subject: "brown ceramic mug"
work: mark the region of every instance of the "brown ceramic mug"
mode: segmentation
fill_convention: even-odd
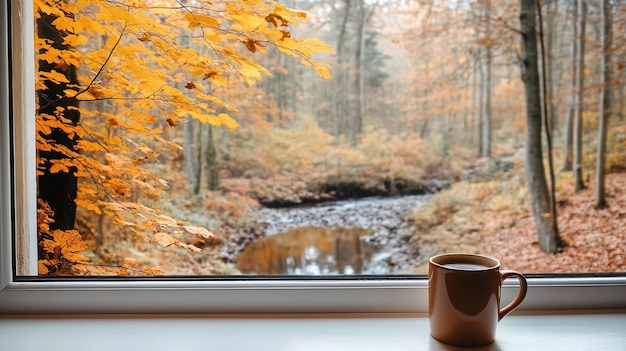
[[[466,347],[482,346],[492,343],[495,339],[496,324],[505,316],[516,308],[524,300],[527,290],[527,282],[523,275],[517,272],[508,270],[500,270],[500,263],[496,259],[485,256],[472,254],[443,254],[431,258],[429,262],[429,315],[431,334],[434,338],[447,344]],[[509,277],[517,278],[521,287],[516,298],[504,308],[500,308],[502,282]]]

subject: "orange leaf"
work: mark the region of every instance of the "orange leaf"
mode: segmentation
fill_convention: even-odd
[[[183,227],[187,232],[206,238],[214,237],[214,234],[206,229],[201,227],[187,225]]]
[[[163,247],[168,247],[179,242],[179,241],[168,234],[160,232],[154,235],[155,240],[157,243]]]
[[[246,41],[242,41],[242,42],[250,52],[254,53],[256,52],[256,48],[255,43],[253,40],[248,40]]]

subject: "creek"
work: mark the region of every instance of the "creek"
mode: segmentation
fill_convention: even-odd
[[[325,203],[309,206],[286,208],[262,208],[258,214],[258,219],[261,226],[261,237],[252,242],[236,256],[237,268],[244,274],[331,275],[344,274],[395,274],[404,273],[417,258],[418,252],[406,240],[412,233],[412,229],[406,225],[405,218],[420,206],[430,200],[431,195],[410,195],[390,198],[374,197]]]

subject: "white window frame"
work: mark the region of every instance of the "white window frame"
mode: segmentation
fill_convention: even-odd
[[[34,123],[35,104],[34,89],[33,9],[31,1],[9,1],[0,6],[0,260],[0,314],[87,313],[356,313],[423,313],[428,311],[427,295],[428,283],[424,277],[379,277],[348,279],[273,279],[213,278],[109,279],[105,278],[69,279],[16,279],[14,273],[14,261],[21,258],[31,257],[30,261],[22,259],[20,275],[36,275],[36,197]],[[530,276],[528,294],[519,310],[603,309],[626,308],[626,274],[612,276]],[[503,288],[503,300],[511,299],[517,293],[517,282],[507,282]]]

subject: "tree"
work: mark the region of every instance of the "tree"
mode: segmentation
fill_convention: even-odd
[[[576,88],[575,92],[576,96],[575,111],[573,127],[573,167],[575,186],[575,191],[585,189],[582,172],[582,148],[583,126],[583,103],[584,81],[585,55],[585,40],[586,12],[587,6],[585,0],[578,0],[577,4],[578,10],[578,28],[579,32],[577,37],[576,78]]]
[[[612,26],[612,6],[609,0],[602,0],[602,46],[603,50],[602,55],[602,88],[600,102],[600,112],[596,170],[595,208],[601,208],[606,207],[605,188],[605,176],[607,133],[608,123],[610,116],[612,103],[611,98],[613,93],[611,88],[613,84],[611,63],[612,61],[612,39],[613,35]]]
[[[577,71],[578,71],[576,58],[578,49],[578,7],[573,5],[573,13],[571,22],[572,26],[573,39],[571,42],[570,61],[572,66],[571,69],[571,87],[565,119],[564,133],[563,156],[563,163],[561,169],[563,171],[572,171],[573,155],[573,128],[574,112],[576,109],[576,103]]]
[[[63,149],[75,150],[79,137],[77,133],[66,132],[76,129],[80,120],[80,113],[78,109],[78,99],[64,95],[66,90],[77,85],[77,63],[55,60],[40,56],[39,64],[40,76],[44,73],[48,75],[48,79],[41,79],[38,91],[38,125],[45,125],[47,129],[39,131],[39,145],[46,145],[51,147],[39,147],[38,197],[45,202],[53,213],[50,225],[50,230],[73,230],[76,213],[76,205],[75,200],[78,188],[76,173],[77,169],[75,165],[68,166],[62,163],[66,158]],[[51,13],[41,13],[37,21],[37,36],[46,46],[40,48],[40,53],[44,54],[49,51],[64,52],[72,50],[68,37],[69,33],[57,30],[54,24],[63,18],[73,19],[51,11]],[[61,173],[60,169],[68,169]]]
[[[482,139],[480,142],[482,146],[480,149],[483,153],[479,156],[487,157],[491,157],[492,112],[491,93],[492,77],[492,46],[494,41],[492,37],[492,32],[490,22],[491,4],[491,0],[485,0],[483,5],[484,7],[485,35],[485,64],[484,91],[484,96],[485,100],[484,105],[484,113],[483,130],[481,133]]]
[[[555,253],[560,243],[556,221],[552,218],[554,210],[551,206],[551,201],[547,185],[543,162],[541,138],[542,128],[542,118],[540,92],[540,81],[538,63],[538,49],[536,25],[537,9],[536,0],[520,0],[521,48],[521,63],[522,79],[524,83],[526,100],[526,117],[527,123],[526,146],[526,176],[530,193],[533,213],[537,230],[539,246],[544,252]]]
[[[39,269],[41,274],[67,274],[71,268],[84,274],[90,270],[84,257],[77,254],[83,246],[80,235],[74,229],[75,206],[104,215],[139,238],[166,247],[174,246],[200,252],[198,247],[184,241],[182,233],[208,239],[214,235],[204,228],[189,225],[143,203],[158,197],[167,190],[168,183],[154,174],[149,166],[159,161],[159,155],[153,145],[157,142],[166,153],[181,147],[163,138],[162,124],[174,129],[187,118],[212,125],[236,128],[239,124],[230,116],[238,110],[226,101],[206,92],[206,85],[227,86],[232,73],[250,86],[271,73],[257,62],[258,54],[266,54],[268,45],[312,68],[322,77],[330,78],[328,65],[311,58],[317,52],[330,49],[317,39],[297,39],[291,37],[288,26],[306,20],[306,13],[293,10],[271,0],[250,4],[234,0],[218,2],[196,1],[192,7],[180,2],[154,4],[150,1],[121,2],[36,0],[38,65],[36,88],[38,93],[37,138],[40,207],[39,221],[41,253]],[[104,38],[104,46],[92,48],[85,45],[96,38]],[[108,110],[98,110],[102,101],[107,102]],[[117,274],[128,274],[122,270]]]

